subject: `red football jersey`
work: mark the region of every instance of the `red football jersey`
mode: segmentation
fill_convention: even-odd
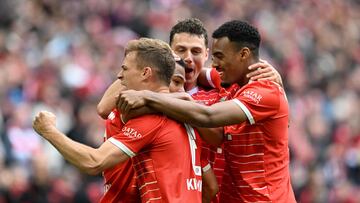
[[[132,166],[132,162],[130,159],[122,163],[117,164],[114,168],[108,169],[103,172],[104,180],[105,178],[104,189],[105,193],[100,202],[107,203],[115,202],[118,203],[126,203],[130,202],[132,203],[141,202],[140,195],[139,191],[136,186],[135,171]],[[115,109],[110,113],[106,122],[106,126],[104,138],[104,141],[115,135],[120,133],[122,128],[124,125],[120,118],[119,112]]]
[[[201,202],[201,191],[202,187],[200,158],[200,153],[197,148],[195,131],[189,126],[184,127],[184,125],[168,118],[165,115],[153,114],[139,117],[129,120],[123,127],[120,133],[110,138],[109,140],[132,158],[142,202]]]
[[[215,68],[208,68],[206,71],[206,78],[208,82],[213,88],[220,89],[221,87],[221,79],[219,74],[216,70]]]
[[[223,151],[223,146],[215,147],[210,145],[203,141],[201,145],[202,150],[201,155],[201,159],[209,160],[208,161],[214,172],[219,188],[221,188],[221,184],[225,166],[225,161]],[[207,90],[197,87],[189,91],[188,92],[196,102],[209,106],[214,104],[218,102],[225,101],[232,93],[237,86],[233,86],[226,89],[224,88]],[[217,195],[211,202],[216,203],[219,201],[219,197]],[[208,78],[208,81],[211,81],[212,78]],[[218,76],[215,74],[210,74],[213,76]],[[215,71],[217,73],[215,69],[210,69]]]
[[[221,147],[214,147],[204,142],[202,142],[202,155],[201,153],[202,159],[207,159],[209,162],[214,171],[216,177],[220,188],[221,182],[221,181],[224,169],[224,162],[223,151]],[[222,96],[224,97],[224,101],[227,96],[226,94],[221,95],[218,89],[205,90],[205,89],[200,88],[196,88],[188,92],[197,103],[203,104],[209,106],[216,103],[221,100]]]
[[[227,88],[221,87],[221,80],[219,75],[215,68],[208,68],[206,71],[206,78],[208,82],[214,89],[207,90],[202,88],[196,87],[189,91],[188,92],[197,102],[209,106],[222,101],[226,101],[230,95],[232,95],[239,89],[237,83]],[[223,145],[219,147],[215,147],[203,142],[202,145],[202,159],[207,159],[213,169],[214,173],[216,177],[219,188],[221,188],[221,184],[225,166],[225,162],[223,150]],[[219,202],[219,197],[217,193],[217,196],[212,199],[212,203],[216,203]]]
[[[225,134],[224,148],[226,164],[220,195],[220,201],[229,203],[234,202],[282,202],[287,203],[296,202],[290,182],[289,165],[288,132],[288,122],[289,110],[284,90],[278,85],[269,81],[256,81],[246,85],[237,91],[232,100],[242,109],[248,118],[247,122],[236,125],[227,126],[224,128]]]

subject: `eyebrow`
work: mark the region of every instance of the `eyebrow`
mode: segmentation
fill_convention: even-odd
[[[179,77],[185,81],[185,77],[183,75],[179,74],[173,74],[173,77]]]
[[[213,51],[212,55],[215,56],[222,56],[223,54],[223,52],[219,51]]]
[[[202,49],[202,46],[200,45],[196,45],[185,43],[183,44],[179,43],[173,47],[178,48],[187,48],[194,49],[194,48],[198,49]]]

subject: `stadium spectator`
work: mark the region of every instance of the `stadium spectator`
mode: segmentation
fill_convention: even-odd
[[[29,104],[32,113],[22,115],[27,126],[31,126],[31,119],[36,112],[40,103],[44,103],[42,96],[47,86],[60,96],[55,99],[56,114],[64,119],[62,123],[64,132],[81,132],[82,137],[71,137],[90,145],[99,146],[103,140],[94,131],[103,132],[104,125],[95,112],[97,102],[109,84],[114,81],[117,69],[123,56],[123,48],[128,40],[144,36],[167,40],[171,27],[181,19],[195,17],[200,19],[211,33],[218,25],[232,18],[244,19],[256,25],[263,37],[261,52],[263,57],[276,67],[283,77],[292,115],[289,130],[292,182],[298,202],[360,202],[360,197],[352,194],[360,193],[357,171],[360,167],[358,144],[360,133],[360,108],[353,108],[359,104],[360,46],[358,42],[360,37],[359,16],[360,5],[357,0],[341,1],[337,0],[327,1],[264,1],[260,0],[246,1],[230,0],[226,1],[210,0],[142,1],[138,0],[106,1],[30,1],[8,0],[0,2],[0,109],[2,120],[0,131],[0,142],[3,146],[3,160],[0,164],[0,173],[14,176],[14,167],[18,164],[18,160],[14,159],[13,150],[8,138],[9,124],[18,115],[13,110],[24,103]],[[89,198],[89,191],[94,191],[93,182],[101,194],[103,186],[102,176],[93,177],[86,176],[73,169],[71,165],[59,159],[60,155],[46,142],[42,142],[40,150],[50,165],[46,166],[49,178],[48,188],[57,188],[56,197],[65,193],[73,199],[75,195],[82,198],[83,202],[96,201],[96,196]],[[0,183],[0,197],[9,203],[9,191],[14,191],[15,183],[2,175]],[[35,180],[33,170],[25,170],[27,180],[31,182]],[[46,194],[55,195],[47,189]],[[65,73],[74,69],[71,75]]]

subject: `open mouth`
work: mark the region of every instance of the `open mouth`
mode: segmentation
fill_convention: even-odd
[[[185,68],[185,73],[190,73],[194,71],[194,69],[190,68]]]

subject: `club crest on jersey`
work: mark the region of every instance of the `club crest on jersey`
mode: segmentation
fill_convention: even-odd
[[[248,98],[252,100],[258,104],[259,104],[262,98],[263,98],[261,94],[260,96],[260,94],[253,91],[247,90],[242,93],[243,96]]]
[[[128,137],[130,138],[137,139],[142,137],[142,135],[135,130],[135,129],[124,126],[122,129],[123,134]]]

